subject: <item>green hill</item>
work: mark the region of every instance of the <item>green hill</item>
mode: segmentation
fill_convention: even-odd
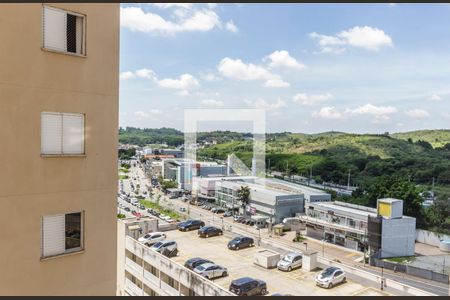
[[[409,132],[397,133],[391,134],[391,137],[398,139],[406,140],[410,139],[414,142],[421,140],[425,141],[431,144],[435,148],[442,147],[446,144],[450,143],[450,130],[446,130],[442,129],[443,130],[421,130]]]

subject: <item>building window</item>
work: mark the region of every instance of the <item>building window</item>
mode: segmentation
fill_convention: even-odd
[[[85,151],[85,118],[84,114],[61,113],[49,112],[43,112],[41,115],[41,154],[48,155],[82,155]]]
[[[86,17],[83,15],[48,6],[43,6],[43,48],[51,50],[80,55],[85,55],[85,23]]]
[[[42,219],[42,257],[48,257],[73,252],[79,251],[83,249],[83,216],[82,212],[74,212],[76,213],[61,214],[57,215],[45,216]]]

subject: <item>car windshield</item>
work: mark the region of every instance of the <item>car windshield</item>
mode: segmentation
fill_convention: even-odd
[[[293,258],[293,256],[285,256],[283,259],[283,261],[290,262],[292,262]]]
[[[164,243],[161,242],[159,242],[153,245],[155,246],[153,246],[154,248],[158,248]]]
[[[204,269],[206,268],[201,265],[197,267],[197,270],[202,271],[206,270]]]
[[[333,268],[329,268],[325,270],[322,274],[323,277],[330,277],[334,273],[336,269]]]

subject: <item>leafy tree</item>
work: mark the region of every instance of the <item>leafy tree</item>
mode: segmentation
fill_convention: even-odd
[[[245,207],[249,202],[250,194],[250,190],[248,186],[241,186],[239,190],[237,192],[238,199],[240,200],[243,207]]]

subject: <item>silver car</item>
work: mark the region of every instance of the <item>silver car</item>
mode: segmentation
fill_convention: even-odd
[[[205,263],[198,266],[193,271],[208,279],[211,279],[219,277],[224,277],[228,275],[227,270],[227,269],[223,267],[213,263]]]
[[[339,267],[330,267],[318,274],[315,280],[316,284],[316,285],[327,288],[330,288],[340,283],[344,283],[346,280],[346,275],[343,269]]]
[[[291,271],[296,268],[298,268],[302,266],[302,254],[297,252],[293,252],[286,255],[278,262],[277,266],[279,270],[286,271],[290,272]]]

